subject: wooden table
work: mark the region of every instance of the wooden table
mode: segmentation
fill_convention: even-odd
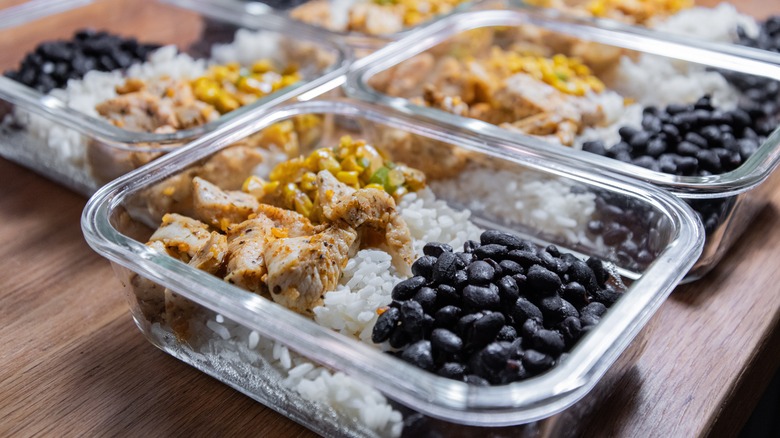
[[[0,158],[0,314],[0,436],[54,435],[59,436],[191,436],[211,435],[310,436],[310,431],[152,347],[135,327],[108,262],[87,248],[78,223],[86,200],[21,167]],[[618,384],[619,389],[600,408],[587,430],[594,436],[696,436],[710,433],[732,435],[739,431],[780,362],[780,260],[780,186],[771,202],[716,270],[699,282],[679,288],[652,319],[647,347],[634,369]],[[769,2],[756,1],[740,4],[747,11],[765,16]]]

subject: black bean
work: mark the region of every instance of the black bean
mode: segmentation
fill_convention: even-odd
[[[463,265],[463,266],[467,266],[477,259],[475,255],[471,253],[460,252],[456,253],[456,254],[461,261]]]
[[[391,347],[396,348],[401,348],[408,344],[411,340],[410,335],[404,330],[399,327],[394,330],[391,334],[388,341]]]
[[[640,132],[637,128],[630,126],[623,126],[619,128],[618,132],[620,136],[623,141],[628,142],[632,139],[634,135]]]
[[[591,315],[595,316],[600,317],[605,313],[607,309],[605,305],[599,302],[592,302],[580,310],[580,315]]]
[[[542,311],[534,304],[524,297],[519,297],[516,301],[515,305],[512,310],[511,315],[517,325],[521,325],[525,323],[526,320],[531,319],[535,319],[541,321],[543,318]]]
[[[590,268],[595,276],[597,281],[599,285],[604,285],[607,280],[609,279],[610,275],[604,265],[603,261],[595,257],[589,257],[586,261],[586,265]]]
[[[420,276],[428,278],[432,278],[433,267],[437,260],[436,257],[424,255],[416,260],[412,265],[412,273],[416,276]]]
[[[561,297],[568,301],[577,308],[581,308],[588,304],[589,301],[587,292],[584,286],[574,280],[565,285],[561,291]]]
[[[526,247],[525,241],[519,237],[513,234],[496,230],[485,230],[480,237],[480,241],[482,245],[495,244],[501,245],[510,249],[518,249]]]
[[[456,334],[449,330],[442,328],[435,328],[431,334],[431,345],[435,348],[448,353],[455,353],[460,351],[463,346],[463,341]]]
[[[452,285],[456,290],[461,291],[468,283],[468,276],[465,270],[459,270],[455,272],[454,279]]]
[[[602,303],[606,306],[611,306],[618,299],[620,295],[615,291],[610,288],[605,288],[592,293],[592,299],[598,302]]]
[[[666,153],[661,155],[658,159],[659,168],[661,172],[671,174],[675,174],[677,170],[677,166],[675,160],[675,155]]]
[[[469,240],[464,243],[464,251],[468,253],[471,253],[478,248],[479,248],[480,244],[479,242],[473,240]]]
[[[577,259],[576,261],[572,262],[567,274],[570,281],[575,281],[584,287],[587,291],[591,292],[599,288],[599,283],[598,278],[592,268],[587,263]]]
[[[507,342],[493,342],[484,347],[480,353],[482,361],[482,363],[493,370],[504,368],[510,356],[511,350],[511,343]]]
[[[520,329],[520,333],[525,337],[529,338],[533,336],[536,332],[544,328],[543,323],[542,325],[541,319],[533,318],[529,318],[523,323]]]
[[[529,286],[543,294],[548,294],[556,292],[562,285],[560,277],[555,273],[539,265],[532,265],[528,270],[526,275]]]
[[[677,169],[678,174],[687,175],[692,175],[697,169],[698,165],[698,161],[695,157],[685,156],[676,156],[675,162]]]
[[[542,298],[539,302],[539,309],[541,310],[544,317],[544,322],[551,326],[559,322],[567,316],[565,313],[563,301],[558,295],[550,295]]]
[[[639,131],[632,136],[628,142],[631,147],[635,150],[639,151],[643,151],[647,144],[650,139],[651,134],[646,131]]]
[[[613,222],[607,225],[602,235],[605,244],[612,246],[617,245],[623,241],[627,238],[630,232],[626,227],[618,223]]]
[[[390,307],[381,314],[377,319],[372,334],[372,341],[375,343],[381,343],[389,339],[391,334],[396,327],[400,319],[400,311],[396,308]]]
[[[458,321],[456,325],[456,333],[460,335],[463,339],[470,331],[475,321],[484,315],[481,313],[472,313],[461,317]]]
[[[459,292],[452,286],[444,284],[437,286],[436,290],[437,302],[437,306],[441,307],[451,305],[459,304],[461,298]]]
[[[500,261],[499,265],[502,269],[504,275],[524,274],[525,272],[524,268],[518,263],[512,260],[507,260]]]
[[[591,327],[597,325],[601,318],[597,316],[590,314],[582,314],[580,318],[581,324],[581,326],[583,330],[587,327]]]
[[[496,283],[498,287],[500,299],[503,307],[514,305],[520,294],[516,280],[512,277],[507,275],[503,277]]]
[[[657,158],[667,151],[667,146],[663,139],[658,138],[654,138],[648,142],[647,147],[645,152],[649,157]]]
[[[594,153],[602,156],[606,155],[606,149],[602,141],[589,141],[583,143],[582,148],[584,151]]]
[[[466,269],[470,283],[476,285],[484,285],[491,282],[495,275],[495,269],[488,263],[482,260],[478,260],[471,263]]]
[[[505,318],[501,312],[491,312],[486,314],[485,314],[474,322],[467,336],[468,344],[472,346],[482,346],[494,341],[501,329],[505,324]]]
[[[559,330],[563,337],[567,347],[570,347],[580,338],[581,334],[582,327],[580,319],[577,317],[571,316],[564,319],[559,325]]]
[[[537,251],[537,255],[540,259],[540,265],[549,270],[556,273],[559,271],[560,266],[558,262],[558,259],[553,256],[544,250]]]
[[[711,150],[706,150],[704,149],[699,151],[696,155],[698,161],[701,168],[714,173],[721,173],[721,168],[720,159],[716,153]]]
[[[433,267],[433,281],[436,283],[453,283],[455,279],[455,274],[459,268],[457,267],[462,263],[458,257],[451,252],[442,252],[439,256]]]
[[[738,140],[739,153],[743,161],[748,159],[749,157],[753,155],[758,148],[759,144],[757,140],[746,138]]]
[[[432,370],[434,362],[431,347],[431,342],[427,340],[421,340],[407,347],[402,353],[401,357],[408,362],[420,368],[427,370]]]
[[[531,338],[531,344],[535,350],[554,356],[558,355],[564,350],[565,346],[564,337],[558,332],[553,330],[541,329],[534,334]]]
[[[498,287],[490,283],[488,286],[483,286],[467,285],[463,290],[463,301],[464,305],[472,309],[480,310],[489,309],[497,309],[500,305],[500,299]]]
[[[678,104],[674,103],[669,105],[666,108],[666,112],[669,114],[673,115],[685,112],[689,110],[689,106],[684,104]]]
[[[418,291],[413,298],[413,300],[419,302],[425,312],[430,314],[436,310],[437,294],[436,290],[429,287],[421,287]]]
[[[466,367],[463,364],[455,362],[446,362],[441,366],[437,372],[438,375],[448,378],[458,380],[462,379],[464,375]]]
[[[413,335],[421,331],[423,327],[424,312],[421,304],[412,300],[404,302],[401,306],[400,311],[400,318],[401,326],[405,331],[411,335]]]
[[[392,297],[394,300],[403,301],[412,298],[419,289],[427,283],[426,278],[421,276],[415,276],[402,281],[395,285],[392,291]]]
[[[646,155],[641,156],[633,159],[631,164],[641,167],[656,171],[660,170],[659,169],[657,162],[653,157]]]
[[[522,359],[522,363],[526,370],[532,373],[537,374],[547,370],[552,367],[554,361],[552,357],[546,354],[531,349],[525,351]]]
[[[458,307],[453,305],[449,305],[441,308],[436,312],[435,317],[435,327],[453,328],[460,318],[463,311]]]
[[[474,253],[478,258],[483,259],[490,258],[494,260],[503,260],[507,254],[507,247],[503,245],[497,244],[482,244],[480,247],[474,250]]]
[[[513,326],[509,325],[504,325],[496,336],[496,340],[501,341],[507,341],[511,342],[517,339],[517,331]]]
[[[541,261],[535,252],[528,251],[524,250],[513,250],[508,252],[507,258],[519,264],[525,268],[529,268],[530,266],[535,264],[537,265],[541,263]]]
[[[445,243],[431,242],[426,244],[423,248],[423,254],[428,256],[439,257],[443,253],[447,252],[449,253],[453,252],[453,248],[449,245]]]

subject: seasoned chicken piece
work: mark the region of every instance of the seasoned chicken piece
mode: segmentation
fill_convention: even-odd
[[[344,224],[336,224],[312,236],[292,237],[270,240],[263,254],[267,264],[267,285],[273,300],[296,312],[310,315],[313,308],[322,304],[324,293],[335,288],[343,270],[346,266],[350,252],[357,240],[357,232]]]
[[[504,85],[495,93],[495,101],[499,106],[512,111],[516,120],[542,113],[556,113],[564,119],[579,121],[580,119],[577,109],[567,96],[553,87],[537,80],[528,74],[518,73],[506,79]]]
[[[194,216],[198,219],[224,231],[230,224],[242,222],[259,207],[259,203],[253,195],[239,191],[224,191],[208,181],[196,176],[192,181]]]
[[[420,94],[422,85],[432,72],[435,65],[435,57],[429,53],[421,53],[405,61],[394,67],[375,75],[369,79],[369,85],[379,91],[391,96],[404,97],[411,97]]]
[[[281,208],[266,204],[260,204],[256,209],[256,214],[264,216],[272,221],[275,227],[280,229],[289,236],[299,236],[310,235],[320,231],[322,227],[315,227],[308,218],[294,211]]]
[[[267,293],[267,289],[264,280],[265,275],[267,271],[263,254],[265,246],[274,226],[273,222],[267,217],[261,215],[236,225],[231,226],[227,229],[228,255],[227,274],[224,280],[253,292],[263,295]]]
[[[324,217],[329,221],[335,223],[340,221],[359,231],[366,226],[382,233],[388,252],[393,258],[393,263],[399,273],[403,275],[411,275],[410,267],[414,260],[414,254],[410,233],[406,224],[398,214],[394,199],[386,191],[370,188],[356,190],[339,181],[329,171],[322,171],[317,174],[318,198]]]
[[[187,340],[191,338],[190,321],[199,308],[197,304],[169,289],[165,289],[165,320],[180,340]],[[217,274],[223,269],[228,247],[226,237],[218,232],[212,232],[210,238],[187,264],[211,274]]]
[[[191,218],[183,216],[174,213],[163,216],[161,225],[153,234],[149,240],[149,245],[156,248],[154,241],[161,241],[165,249],[171,256],[188,263],[211,239],[211,232],[206,224]]]
[[[164,287],[155,282],[137,274],[133,274],[130,278],[129,284],[132,289],[139,307],[144,316],[152,322],[159,322],[164,315],[165,304]],[[169,252],[162,241],[154,241],[146,244],[150,247],[161,253],[170,255],[176,257]]]
[[[255,147],[238,144],[224,149],[212,156],[197,173],[198,176],[209,181],[218,181],[220,187],[224,190],[240,190],[243,182],[252,172],[257,165],[263,162],[264,158],[262,151]]]
[[[219,181],[219,187],[224,190],[240,190],[243,182],[252,172],[255,167],[263,161],[263,155],[258,149],[250,146],[236,145],[224,149],[210,157],[207,162],[200,167],[191,168],[181,173],[168,178],[147,190],[143,197],[147,209],[152,216],[158,218],[167,213],[174,212],[188,216],[194,216],[192,178],[199,177],[208,181]]]
[[[191,266],[211,274],[216,274],[222,269],[225,262],[228,250],[227,237],[219,232],[212,232],[210,238],[188,263]]]
[[[163,127],[169,126],[176,127],[178,122],[171,103],[162,100],[158,97],[146,91],[141,91],[119,96],[96,105],[96,111],[102,116],[118,127],[137,132],[154,132]]]
[[[282,209],[264,204],[257,209],[256,217],[235,225],[230,226],[227,230],[228,254],[227,274],[225,278],[228,282],[241,286],[256,293],[263,294],[267,292],[265,277],[267,271],[266,264],[263,254],[269,241],[278,238],[308,236],[318,231],[307,218],[295,212]]]
[[[386,5],[382,6],[367,2],[360,2],[354,4],[349,13],[349,30],[361,32],[373,35],[392,34],[403,30],[404,24],[403,19],[404,9],[402,5],[396,5],[392,7]]]

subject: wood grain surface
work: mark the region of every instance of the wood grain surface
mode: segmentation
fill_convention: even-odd
[[[0,436],[242,436],[247,435],[295,437],[315,434],[151,346],[135,327],[109,263],[90,250],[84,241],[78,223],[86,200],[11,162],[0,160],[0,324]],[[776,188],[771,203],[755,220],[740,241],[712,273],[694,284],[679,287],[650,322],[647,347],[633,370],[618,383],[617,389],[591,418],[586,431],[589,436],[668,437],[712,435],[732,436],[739,431],[780,362],[780,218],[780,187]],[[758,16],[779,10],[761,9],[772,2],[755,0],[741,3],[737,6]]]

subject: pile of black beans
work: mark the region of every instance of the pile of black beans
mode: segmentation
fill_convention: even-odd
[[[553,367],[581,336],[597,324],[604,313],[620,296],[619,287],[600,260],[591,257],[585,262],[570,254],[563,254],[554,245],[543,248],[509,233],[489,229],[482,234],[479,241],[466,241],[463,252],[455,252],[448,244],[428,243],[424,248],[424,255],[414,263],[412,269],[414,276],[397,284],[392,291],[393,302],[379,317],[372,333],[374,343],[389,341],[390,346],[400,350],[394,353],[412,364],[445,377],[476,385],[505,384],[537,375]]]
[[[738,28],[738,44],[769,51],[780,53],[780,15],[770,17],[763,22],[759,23],[759,32],[756,37],[752,37],[746,34],[743,28]]]
[[[132,38],[125,38],[105,32],[86,29],[77,31],[71,40],[60,40],[41,43],[36,49],[25,57],[18,70],[6,71],[6,76],[33,88],[43,93],[47,93],[53,89],[65,87],[69,79],[80,79],[91,70],[108,71],[127,68],[134,63],[145,60],[150,52],[161,46],[154,44],[143,44]]]
[[[608,191],[600,191],[596,193],[594,218],[587,223],[587,231],[591,237],[595,238],[601,236],[605,244],[615,248],[615,261],[625,268],[641,269],[645,267],[655,259],[656,251],[651,248],[651,242],[658,241],[657,230],[655,224],[656,216],[650,207],[638,200]]]
[[[607,149],[602,141],[591,141],[583,144],[583,150],[612,158],[663,173],[688,176],[706,176],[723,173],[736,169],[755,152],[775,127],[760,108],[740,108],[724,111],[712,106],[710,96],[704,96],[693,104],[672,104],[663,109],[651,106],[644,109],[641,128],[626,126],[619,129],[621,141]]]
[[[748,101],[748,104],[760,109],[767,114],[774,115],[780,113],[780,82],[769,78],[755,76],[731,71],[724,70],[719,72],[733,85],[740,90]],[[738,28],[738,39],[737,44],[754,48],[780,53],[780,16],[774,16],[759,24],[759,34],[755,37],[748,36],[742,28]]]

